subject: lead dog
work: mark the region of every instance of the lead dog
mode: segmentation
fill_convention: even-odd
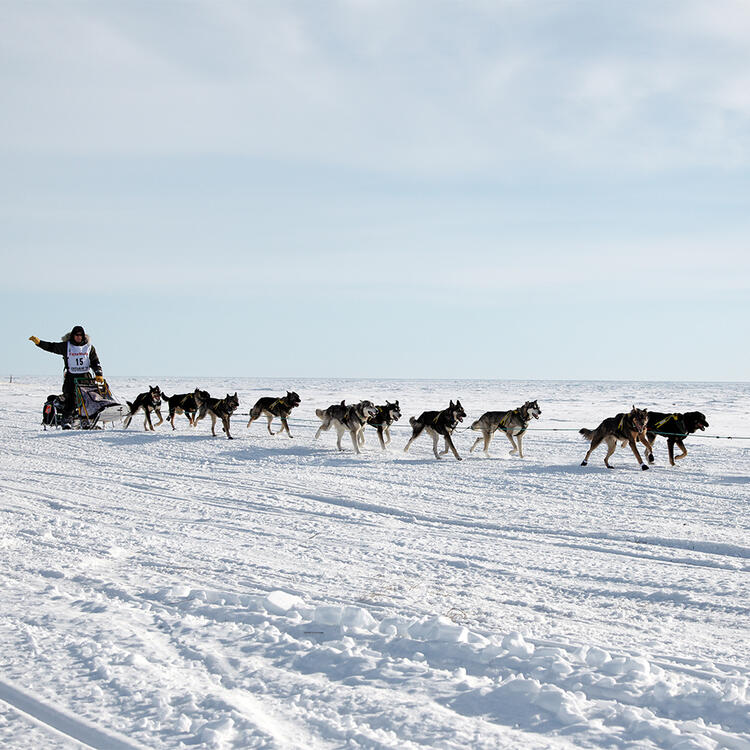
[[[509,452],[512,456],[517,453],[523,459],[522,446],[522,438],[532,418],[538,419],[542,412],[536,400],[525,402],[522,406],[514,410],[486,412],[470,426],[473,431],[482,431],[482,436],[477,438],[470,450],[471,453],[480,442],[484,441],[483,453],[489,455],[488,448],[494,432],[499,429],[503,430],[511,443],[513,449]]]
[[[401,413],[398,400],[393,403],[391,403],[386,400],[386,404],[375,406],[376,410],[375,414],[367,419],[367,424],[376,428],[378,436],[382,449],[385,450],[387,445],[391,442],[390,431],[390,426],[401,418]],[[359,433],[360,445],[364,445],[364,429]]]
[[[433,437],[433,451],[437,460],[441,457],[437,450],[438,441],[441,436],[444,438],[445,448],[441,455],[447,454],[449,448],[457,460],[462,460],[458,453],[451,439],[451,434],[459,422],[467,415],[458,399],[455,404],[451,400],[448,408],[441,411],[430,411],[424,412],[417,418],[411,417],[409,421],[413,431],[412,435],[404,448],[404,453],[408,450],[413,441],[425,430]]]
[[[647,429],[647,439],[652,445],[657,435],[666,436],[670,465],[675,466],[675,461],[683,458],[688,454],[683,442],[688,435],[699,429],[703,431],[709,425],[704,414],[698,411],[669,414],[649,411]],[[676,444],[682,452],[679,456],[674,456],[674,448]],[[648,459],[650,463],[654,462],[653,452],[649,450]]]
[[[172,425],[172,429],[175,430],[174,419],[176,414],[185,414],[188,419],[191,426],[195,426],[195,418],[198,411],[198,406],[196,402],[194,393],[180,394],[176,394],[170,397],[162,392],[162,398],[168,402],[169,414],[166,420]]]
[[[195,421],[196,422],[204,418],[207,413],[211,416],[212,424],[212,435],[216,436],[215,430],[215,426],[217,419],[221,419],[223,427],[222,428],[226,434],[228,439],[233,439],[230,433],[230,418],[232,414],[239,406],[239,401],[236,391],[234,395],[226,394],[225,398],[221,399],[212,398],[207,392],[196,389],[194,394],[197,405],[199,409],[199,413]]]
[[[268,420],[267,427],[271,435],[277,434],[271,431],[271,424],[274,417],[279,417],[281,421],[282,426],[279,432],[285,430],[290,438],[292,437],[289,430],[287,419],[293,408],[296,408],[301,402],[299,395],[295,392],[287,392],[286,396],[274,399],[273,397],[263,397],[258,400],[252,408],[249,414],[250,418],[247,424],[247,428],[257,419],[262,415],[266,416]]]
[[[648,420],[648,412],[644,409],[639,409],[634,406],[629,413],[620,413],[615,416],[606,419],[594,430],[583,428],[578,431],[586,439],[591,441],[590,447],[580,466],[586,466],[591,453],[602,441],[606,442],[608,449],[604,462],[607,468],[612,468],[608,460],[614,452],[618,442],[624,445],[628,443],[643,471],[649,468],[642,460],[636,444],[637,439],[641,441],[646,447],[649,453],[653,451],[646,435],[646,431]]]
[[[145,415],[144,424],[144,430],[149,430],[154,431],[154,426],[151,420],[150,412],[153,411],[158,415],[159,421],[156,426],[159,426],[164,420],[160,412],[161,404],[161,392],[158,386],[154,387],[150,386],[148,392],[142,393],[137,396],[133,402],[126,401],[129,411],[124,421],[124,429],[128,428],[133,417],[139,410],[143,410]]]
[[[322,422],[315,435],[315,440],[319,437],[322,431],[327,431],[331,426],[335,427],[337,434],[337,448],[342,451],[341,438],[345,432],[349,431],[355,451],[359,455],[359,434],[363,429],[367,419],[376,413],[376,408],[370,400],[364,400],[354,405],[346,405],[343,399],[340,404],[334,404],[324,410],[316,409],[316,414]]]

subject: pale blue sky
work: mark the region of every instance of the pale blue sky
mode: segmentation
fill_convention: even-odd
[[[77,322],[89,330],[109,374],[747,380],[750,261],[750,6],[742,2],[374,2],[0,2],[0,249],[3,261],[0,310],[6,332],[0,374],[55,374],[60,364],[25,340],[31,334],[54,340]]]

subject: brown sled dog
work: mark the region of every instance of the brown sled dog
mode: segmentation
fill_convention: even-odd
[[[614,452],[618,442],[623,446],[628,443],[643,471],[650,468],[643,462],[635,441],[640,440],[646,447],[649,454],[653,451],[646,435],[648,412],[644,409],[639,409],[634,406],[629,413],[620,413],[613,417],[607,418],[594,430],[583,428],[578,432],[592,442],[580,466],[586,466],[591,454],[601,442],[606,442],[608,449],[604,462],[607,468],[613,468],[609,463],[609,459]]]
[[[206,413],[210,414],[212,422],[212,435],[216,436],[215,430],[215,426],[217,419],[221,419],[222,423],[222,428],[228,439],[233,439],[230,433],[230,418],[233,413],[239,406],[239,400],[236,392],[234,395],[226,394],[225,398],[221,399],[213,398],[207,392],[196,389],[194,393],[196,402],[199,409],[199,413],[195,420],[196,423],[204,417]]]

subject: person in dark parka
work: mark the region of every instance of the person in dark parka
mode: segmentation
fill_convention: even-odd
[[[77,325],[58,342],[51,342],[43,341],[34,335],[28,338],[37,346],[48,352],[60,355],[64,358],[64,378],[63,382],[64,408],[62,417],[63,429],[70,429],[75,405],[75,400],[74,378],[88,375],[90,370],[94,371],[96,382],[103,382],[103,371],[97,354],[82,326]]]

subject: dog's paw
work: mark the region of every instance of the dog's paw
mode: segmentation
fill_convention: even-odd
[[[642,470],[644,471],[649,469],[649,466],[646,464],[642,464],[641,467]]]
[[[585,460],[583,460],[580,465],[583,466],[587,466],[587,463],[589,463]]]

